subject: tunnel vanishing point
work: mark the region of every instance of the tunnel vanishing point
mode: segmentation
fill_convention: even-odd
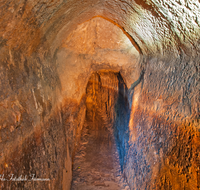
[[[71,190],[107,189],[154,190],[196,190],[200,189],[200,81],[199,69],[200,65],[200,0],[194,0],[42,0],[38,1],[28,0],[1,0],[0,5],[0,189],[5,190]]]

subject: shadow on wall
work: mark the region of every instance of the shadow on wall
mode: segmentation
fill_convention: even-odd
[[[128,152],[129,146],[128,141],[129,143],[129,129],[128,124],[129,126],[130,113],[130,109],[128,99],[128,90],[126,85],[120,73],[119,73],[117,77],[118,79],[118,95],[117,100],[115,105],[115,109],[114,128],[114,134],[116,141],[119,153],[120,163],[122,171],[125,164],[126,159],[125,158]]]

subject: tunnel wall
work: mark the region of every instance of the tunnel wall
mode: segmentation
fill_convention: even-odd
[[[68,99],[60,101],[61,93],[61,85],[55,64],[55,60],[48,49],[44,52],[35,52],[30,56],[23,54],[23,50],[8,49],[5,45],[1,49],[1,88],[0,113],[1,117],[0,122],[0,153],[0,189],[69,189],[71,184],[72,168],[72,160],[77,144],[79,138],[85,115],[85,107],[83,103]]]
[[[129,184],[132,189],[180,189],[198,189],[199,185],[199,132],[191,124],[190,126],[184,125],[179,125],[168,122],[154,115],[150,115],[138,109],[136,114],[134,115],[135,133],[137,133],[136,138],[131,144],[130,147],[125,168],[125,173]]]
[[[52,177],[51,182],[40,183],[32,182],[0,182],[1,188],[6,189],[20,187],[30,189],[47,188],[51,189],[62,188],[62,176],[67,176],[67,171],[64,175],[63,167],[70,168],[74,148],[75,137],[80,133],[82,116],[84,112],[79,106],[82,94],[76,95],[69,93],[73,99],[63,100],[62,93],[62,81],[72,85],[71,80],[63,80],[62,75],[65,67],[59,67],[59,62],[63,66],[66,62],[61,63],[58,59],[62,54],[63,46],[72,30],[77,28],[77,24],[87,21],[93,17],[100,15],[113,21],[117,24],[133,38],[138,45],[143,62],[134,61],[134,67],[130,62],[131,70],[128,65],[123,71],[129,88],[134,81],[138,79],[142,66],[145,71],[144,77],[134,89],[130,119],[129,128],[131,134],[129,142],[130,148],[126,159],[125,174],[131,188],[141,189],[146,187],[150,189],[156,186],[161,189],[199,189],[199,100],[198,95],[199,84],[198,80],[199,76],[199,1],[194,0],[188,1],[175,0],[169,1],[160,0],[126,1],[77,1],[9,1],[5,0],[0,3],[1,14],[0,23],[0,74],[1,78],[0,83],[0,136],[0,174],[30,174],[35,173],[40,177]],[[86,88],[87,80],[93,69],[101,69],[106,68],[120,70],[120,67],[114,66],[104,61],[92,61],[92,69],[80,75],[79,79],[85,78],[82,90]],[[64,133],[64,126],[61,122],[66,121],[69,131],[69,144]],[[82,60],[87,61],[88,57],[78,52],[81,62],[76,68],[82,69]],[[48,173],[43,173],[41,168],[47,168],[43,169]],[[115,50],[114,59],[118,55]],[[69,187],[69,181],[64,184]],[[58,139],[55,144],[54,138]]]
[[[125,168],[125,173],[129,184],[132,189],[198,189],[200,180],[199,172],[200,162],[199,151],[200,147],[199,140],[200,135],[199,126],[199,101],[198,74],[199,70],[198,63],[198,56],[192,59],[182,53],[182,59],[174,58],[164,60],[159,58],[150,60],[146,66],[144,77],[141,82],[134,90],[132,109],[129,126],[131,135],[130,138],[130,147]]]
[[[79,106],[76,103],[68,102],[67,107],[58,108],[54,110],[46,121],[35,127],[33,132],[29,132],[28,136],[23,136],[21,140],[14,146],[13,144],[10,150],[9,149],[1,165],[1,189],[65,189],[70,189],[72,176],[72,159],[77,146],[78,140],[80,137],[81,128],[85,118],[85,109],[84,104],[79,110]],[[9,140],[6,144],[11,146]],[[16,142],[16,139],[12,139]]]

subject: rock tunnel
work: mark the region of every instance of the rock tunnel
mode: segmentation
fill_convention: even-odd
[[[0,186],[2,190],[14,189],[87,190],[91,189],[136,190],[156,189],[167,190],[200,190],[200,154],[199,93],[200,85],[199,81],[200,51],[200,0],[194,0],[61,0],[57,1],[49,0],[34,1],[30,0],[1,0],[0,5],[0,134]]]

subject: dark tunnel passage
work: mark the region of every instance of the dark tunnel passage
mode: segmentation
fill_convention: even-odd
[[[0,5],[0,143],[0,190],[67,190],[71,189],[90,190],[98,189],[121,190],[200,190],[200,98],[199,94],[200,84],[199,79],[200,61],[200,0],[61,0],[57,1],[49,0],[34,1],[30,0],[13,1],[9,0],[1,0]]]
[[[109,189],[128,189],[128,186],[123,178],[121,174],[122,172],[124,161],[127,151],[129,134],[128,125],[130,112],[127,95],[127,87],[120,73],[112,71],[99,71],[93,73],[89,79],[86,90],[86,114],[85,121],[79,146],[77,150],[73,164],[73,174],[72,189],[82,189],[87,188],[95,189],[102,186]]]

